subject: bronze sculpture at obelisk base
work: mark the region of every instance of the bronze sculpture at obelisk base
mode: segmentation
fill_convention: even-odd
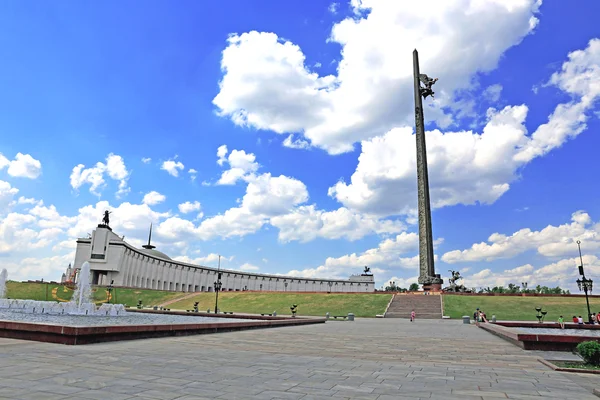
[[[414,83],[415,109],[416,133],[417,165],[418,203],[419,243],[419,251],[420,265],[418,283],[422,285],[425,291],[440,291],[443,281],[439,274],[435,274],[431,217],[427,161],[422,98],[433,97],[434,93],[431,87],[438,79],[432,79],[424,74],[420,74],[419,67],[418,53],[416,48],[413,53]],[[421,82],[425,85],[423,88]]]

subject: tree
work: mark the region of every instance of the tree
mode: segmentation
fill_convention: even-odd
[[[419,285],[416,283],[412,283],[409,287],[408,291],[418,291],[419,289]]]

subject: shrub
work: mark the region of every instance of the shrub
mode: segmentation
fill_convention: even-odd
[[[578,344],[576,349],[578,354],[580,354],[586,363],[591,365],[600,366],[600,343],[593,341],[586,341]]]

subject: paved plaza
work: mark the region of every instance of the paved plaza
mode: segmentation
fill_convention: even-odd
[[[460,321],[418,320],[414,323],[401,319],[360,319],[354,322],[329,322],[317,325],[255,330],[183,337],[128,341],[81,346],[70,346],[6,339],[0,339],[0,399],[7,399],[222,399],[373,399],[382,400],[405,399],[542,399],[599,399],[591,392],[600,382],[599,375],[556,372],[536,361],[541,353],[525,351],[472,325],[463,325]]]

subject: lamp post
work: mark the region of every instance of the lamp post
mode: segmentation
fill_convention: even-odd
[[[284,291],[287,291],[288,283],[289,282],[285,282],[284,284],[285,288]]]
[[[523,287],[522,291],[526,291],[527,289],[528,283],[526,282],[522,282],[522,289]]]
[[[328,293],[331,293],[331,288],[333,284],[332,282],[328,282],[329,289]]]
[[[585,294],[588,313],[588,323],[593,324],[590,308],[588,294],[592,292],[593,282],[592,280],[585,277],[582,257],[580,243],[579,239],[577,242],[579,251],[581,265],[578,267],[579,273],[582,277],[581,279],[577,279],[576,282],[580,291],[583,290]]]
[[[220,268],[220,260],[221,256],[219,254],[218,262],[217,281],[214,282],[214,287],[216,296],[215,303],[215,314],[219,313],[218,312],[218,294],[222,286]]]

